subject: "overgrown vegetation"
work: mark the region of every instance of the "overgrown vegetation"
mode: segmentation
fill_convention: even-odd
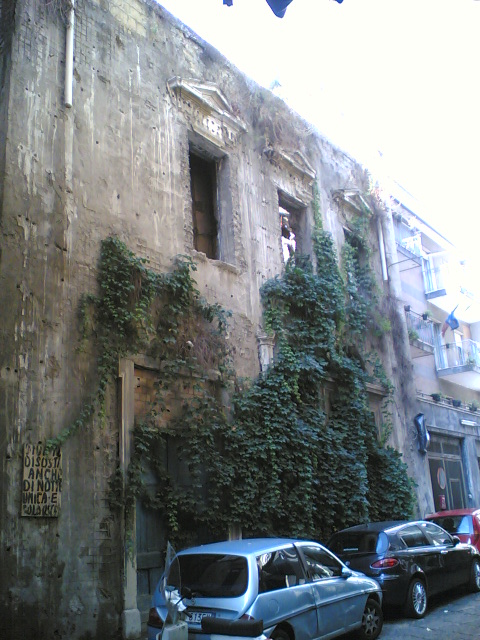
[[[43,0],[47,11],[56,16],[58,16],[66,25],[68,22],[68,16],[70,11],[73,7],[72,0]]]
[[[133,455],[125,478],[120,467],[112,479],[112,507],[125,509],[128,519],[137,500],[162,514],[168,538],[177,546],[225,537],[230,526],[241,527],[244,535],[290,535],[326,539],[333,530],[368,519],[401,518],[410,516],[413,505],[412,485],[400,454],[380,441],[372,412],[368,408],[366,384],[373,374],[368,371],[365,337],[375,317],[377,293],[369,266],[365,227],[354,228],[344,248],[341,271],[332,240],[321,228],[319,210],[314,238],[314,268],[309,258],[293,255],[283,274],[266,283],[261,292],[264,308],[264,328],[276,336],[275,360],[269,369],[253,381],[238,381],[233,371],[227,336],[227,314],[217,305],[210,305],[200,297],[193,276],[196,267],[189,257],[178,258],[171,273],[156,274],[114,237],[103,241],[99,274],[100,296],[86,298],[80,313],[85,340],[97,335],[99,387],[77,421],[50,444],[59,444],[90,419],[96,410],[102,417],[108,383],[117,373],[119,357],[142,352],[155,357],[160,371],[152,403],[135,427]]]
[[[247,494],[251,510],[242,514],[242,525],[252,534],[279,534],[318,537],[325,540],[333,530],[369,519],[409,517],[413,508],[412,485],[398,451],[380,444],[374,418],[367,403],[366,382],[372,377],[367,370],[365,335],[375,319],[377,291],[368,263],[369,254],[363,228],[355,228],[344,247],[342,279],[331,237],[320,229],[318,223],[314,240],[316,271],[305,257],[293,256],[288,263],[284,274],[267,283],[262,290],[266,326],[276,335],[277,349],[275,364],[244,393],[235,399],[235,424],[241,425],[241,465],[236,465],[234,504]]]

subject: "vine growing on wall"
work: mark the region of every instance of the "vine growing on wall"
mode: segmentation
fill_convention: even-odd
[[[166,536],[178,546],[225,537],[230,526],[241,527],[245,535],[288,535],[326,539],[333,530],[365,520],[409,517],[413,506],[412,485],[400,454],[380,441],[365,389],[372,372],[368,372],[363,342],[375,310],[377,294],[369,267],[365,224],[353,230],[343,249],[341,269],[331,237],[321,228],[321,215],[315,206],[314,258],[293,254],[283,273],[263,285],[264,328],[275,336],[275,362],[255,380],[238,380],[233,369],[232,350],[227,336],[228,314],[218,305],[208,304],[199,294],[194,279],[195,265],[189,257],[177,257],[170,273],[156,273],[115,237],[103,241],[100,259],[98,296],[87,296],[81,305],[80,318],[84,341],[96,337],[98,352],[98,386],[74,423],[48,444],[60,444],[97,415],[102,421],[108,385],[117,375],[119,358],[140,353],[153,357],[160,371],[152,400],[135,424],[132,455],[127,471],[119,467],[111,479],[111,507],[125,509],[129,522],[137,500],[162,515]]]
[[[366,520],[409,517],[413,507],[412,485],[399,453],[379,441],[376,424],[368,405],[366,382],[372,378],[366,366],[368,359],[363,350],[364,338],[374,318],[378,293],[369,267],[365,226],[355,227],[344,248],[341,272],[331,236],[320,228],[318,215],[314,239],[316,270],[308,258],[294,255],[286,265],[285,273],[266,283],[262,290],[265,326],[276,335],[277,351],[274,365],[245,392],[235,397],[235,422],[242,430],[242,437],[237,443],[235,475],[232,504],[241,504],[241,496],[247,496],[251,511],[236,515],[249,534],[278,534],[327,538],[333,530]]]

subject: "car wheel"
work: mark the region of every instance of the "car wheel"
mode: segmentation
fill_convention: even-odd
[[[423,581],[419,578],[415,578],[410,582],[405,608],[405,612],[408,617],[417,618],[421,618],[425,615],[427,608],[427,596],[426,587]]]
[[[292,640],[290,636],[286,630],[279,628],[280,629],[275,629],[270,636],[272,640]]]
[[[480,592],[480,563],[478,560],[474,560],[472,563],[470,575],[469,587],[472,592]]]
[[[374,599],[368,599],[362,617],[362,622],[359,637],[362,640],[374,640],[379,636],[383,626],[383,614],[381,606]]]

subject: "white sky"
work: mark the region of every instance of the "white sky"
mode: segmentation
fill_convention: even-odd
[[[283,19],[276,18],[264,0],[233,0],[233,7],[224,6],[221,0],[158,0],[162,5],[220,51],[245,73],[260,84],[269,88],[275,80],[281,85],[275,92],[335,143],[365,164],[374,175],[385,173],[398,181],[422,202],[417,212],[466,253],[480,254],[480,208],[476,190],[480,182],[480,0],[344,0],[343,4],[328,0],[293,0]],[[379,150],[384,157],[379,168]]]

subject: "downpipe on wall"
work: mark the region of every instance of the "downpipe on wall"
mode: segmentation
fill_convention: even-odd
[[[385,246],[383,233],[382,224],[380,217],[377,217],[377,228],[379,247],[381,262],[383,280],[388,282],[388,272],[385,251]]]
[[[64,90],[65,106],[71,109],[73,102],[73,74],[74,52],[74,41],[75,7],[75,0],[70,0],[70,6],[68,12],[68,16],[66,30],[66,43],[65,66],[65,86]]]

